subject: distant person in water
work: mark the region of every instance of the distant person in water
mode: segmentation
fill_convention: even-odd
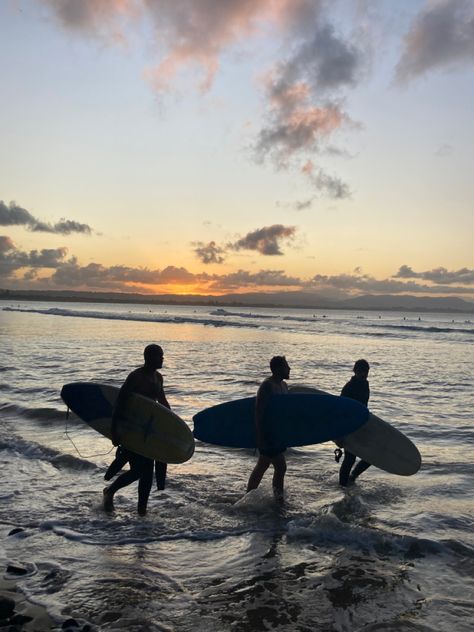
[[[286,446],[276,444],[272,433],[271,420],[264,419],[267,406],[273,394],[288,394],[288,386],[284,380],[289,378],[290,372],[290,367],[284,356],[274,356],[270,362],[271,376],[266,378],[261,384],[257,392],[255,414],[257,445],[259,452],[259,457],[256,465],[250,476],[247,487],[247,492],[257,488],[270,465],[274,467],[273,482],[272,480],[274,495],[279,499],[283,499],[284,479],[286,471],[286,463],[285,456]]]
[[[347,397],[358,401],[367,407],[370,394],[369,383],[367,379],[370,367],[368,361],[361,359],[355,362],[353,369],[354,374],[350,380],[346,383],[341,392],[341,396]],[[361,459],[352,471],[351,470],[356,460],[356,456],[344,449],[344,458],[339,473],[339,482],[341,486],[347,486],[350,482],[354,482],[362,473],[370,467],[370,464]]]
[[[112,443],[118,446],[120,442],[120,420],[122,411],[130,395],[136,393],[152,399],[170,409],[163,388],[163,376],[157,371],[162,367],[164,355],[162,348],[155,344],[150,344],[144,350],[144,365],[133,371],[129,374],[120,390],[114,410],[112,420]],[[121,447],[118,455],[119,461],[118,465],[130,461],[130,470],[121,474],[110,486],[105,488],[103,492],[104,500],[104,510],[112,511],[114,494],[120,489],[138,480],[138,515],[145,515],[153,478],[153,459],[148,458]],[[161,479],[163,489],[166,476],[167,465],[156,461],[157,479]]]

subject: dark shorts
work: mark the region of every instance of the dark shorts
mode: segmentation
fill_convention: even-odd
[[[283,447],[279,446],[278,447],[274,447],[265,449],[259,449],[259,454],[266,457],[270,458],[274,458],[279,455],[285,453],[287,447]]]

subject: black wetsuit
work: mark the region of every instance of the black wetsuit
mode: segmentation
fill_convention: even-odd
[[[122,448],[123,452],[122,455],[130,464],[130,470],[121,474],[108,488],[109,493],[113,494],[120,489],[138,480],[138,507],[146,509],[147,504],[153,481],[153,471],[154,463],[153,459],[148,458],[131,451]]]
[[[117,464],[113,463],[112,471],[121,464],[130,463],[130,470],[121,474],[107,489],[109,495],[113,496],[118,490],[138,480],[138,510],[146,511],[147,504],[152,485],[153,477],[154,460],[143,456],[124,448],[120,447]],[[129,374],[120,391],[114,412],[114,417],[124,404],[128,396],[133,393],[137,393],[158,401],[164,405],[169,407],[163,391],[163,378],[159,372],[155,371],[150,374],[146,372],[145,367],[141,367]],[[157,485],[159,489],[164,489],[167,469],[167,464],[156,461]],[[113,474],[108,470],[107,474]]]
[[[361,474],[370,467],[370,464],[362,460],[358,462],[351,475],[351,470],[356,460],[356,456],[345,449],[344,452],[344,459],[340,468],[339,475],[339,481],[341,486],[347,486],[349,479],[353,481]],[[347,397],[358,401],[367,406],[370,395],[370,389],[367,379],[358,377],[354,375],[345,385],[341,392],[341,396]]]

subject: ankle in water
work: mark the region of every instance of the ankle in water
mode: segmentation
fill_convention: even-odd
[[[113,495],[114,494],[109,491],[109,487],[106,487],[103,491],[103,507],[105,511],[113,511],[114,507],[113,499]]]

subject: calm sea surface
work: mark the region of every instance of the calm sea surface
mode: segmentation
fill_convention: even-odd
[[[330,311],[56,303],[16,303],[0,302],[0,553],[3,563],[16,562],[28,570],[17,585],[31,600],[44,605],[59,624],[71,616],[95,630],[164,631],[379,631],[462,632],[474,629],[474,521],[473,517],[474,431],[474,315]],[[350,377],[354,360],[362,357],[370,361],[371,410],[407,434],[417,445],[424,459],[421,471],[413,477],[396,477],[371,467],[347,492],[338,487],[332,443],[289,450],[286,499],[282,508],[274,503],[268,473],[259,489],[244,497],[247,479],[256,459],[251,451],[223,449],[198,443],[191,462],[170,468],[166,492],[152,491],[147,518],[137,518],[135,485],[117,493],[115,514],[108,516],[100,509],[104,472],[113,457],[110,443],[74,417],[67,420],[59,392],[65,382],[91,380],[119,386],[131,370],[141,364],[143,347],[151,341],[163,345],[165,389],[172,408],[191,425],[193,413],[213,404],[254,394],[261,380],[268,375],[268,360],[275,354],[285,354],[292,368],[291,380],[337,393]],[[15,526],[23,531],[8,535]]]

